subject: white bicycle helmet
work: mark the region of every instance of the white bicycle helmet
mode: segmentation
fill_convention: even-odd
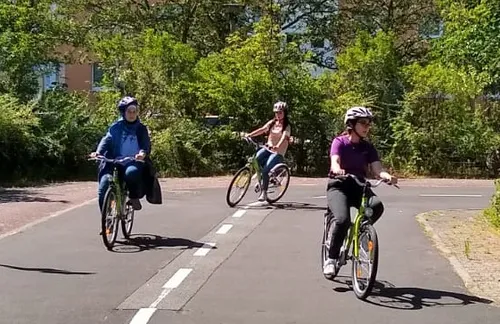
[[[273,112],[285,111],[287,108],[287,104],[285,102],[279,101],[275,103],[273,107]]]
[[[348,109],[345,115],[344,120],[344,124],[348,125],[350,121],[354,121],[361,118],[366,118],[373,119],[373,115],[369,109],[365,107],[361,106],[356,106],[349,109]]]

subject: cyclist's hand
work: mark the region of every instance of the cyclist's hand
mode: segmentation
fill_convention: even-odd
[[[89,157],[91,158],[95,158],[99,155],[98,154],[97,152],[93,152],[89,154]]]
[[[142,161],[145,159],[146,155],[144,152],[141,152],[137,154],[136,153],[135,157],[137,160]]]
[[[382,179],[383,179],[388,182],[388,183],[392,185],[396,185],[398,181],[397,177],[396,177],[384,172],[380,175]]]
[[[334,176],[339,175],[345,175],[345,170],[343,169],[331,169],[330,172],[330,174]]]

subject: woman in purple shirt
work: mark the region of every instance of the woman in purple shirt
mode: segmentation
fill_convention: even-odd
[[[373,145],[366,140],[373,117],[371,111],[364,107],[352,107],[346,113],[344,121],[347,128],[346,132],[332,140],[330,154],[331,162],[330,173],[337,175],[352,174],[356,176],[362,181],[367,177],[367,173],[369,166],[376,177],[384,179],[393,184],[397,183],[397,178],[384,171],[381,164],[377,151]],[[350,207],[360,208],[362,190],[351,177],[346,179],[331,179],[328,184],[327,191],[327,198],[328,206],[335,220],[330,243],[329,258],[325,264],[323,271],[325,275],[334,275],[335,269],[341,246],[350,224]],[[368,189],[369,205],[373,210],[372,223],[376,222],[382,214],[384,209],[382,202],[372,191]]]

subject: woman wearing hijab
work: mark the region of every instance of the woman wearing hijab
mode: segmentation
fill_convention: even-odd
[[[104,156],[109,159],[121,159],[127,157],[132,157],[140,161],[145,161],[149,156],[151,149],[150,139],[147,127],[138,119],[138,101],[135,97],[126,96],[119,101],[117,105],[121,118],[110,126],[107,133],[101,140],[96,151],[91,154],[91,158],[99,155]],[[121,173],[129,191],[130,204],[134,210],[140,210],[142,207],[140,200],[144,195],[142,188],[144,181],[144,168],[149,166],[142,162],[134,161],[130,161],[121,167]],[[112,176],[113,167],[110,163],[102,162],[99,168],[98,182],[99,180],[98,196],[99,206],[101,210],[105,194]]]

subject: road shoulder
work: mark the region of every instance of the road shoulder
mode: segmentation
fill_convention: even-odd
[[[455,271],[462,279],[467,289],[475,295],[493,300],[493,305],[500,307],[500,248],[500,232],[494,230],[487,223],[482,214],[482,210],[440,210],[419,214],[416,218],[439,251],[449,260]]]

